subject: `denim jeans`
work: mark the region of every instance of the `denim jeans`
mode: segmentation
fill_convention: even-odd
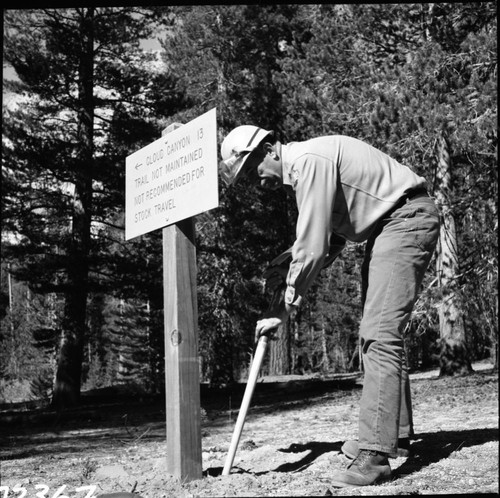
[[[439,234],[439,215],[433,200],[428,197],[415,197],[383,218],[367,243],[365,259],[362,267],[364,308],[360,328],[361,346],[364,370],[364,378],[359,417],[359,447],[396,455],[398,437],[406,437],[413,433],[408,373],[404,349],[403,332],[412,312],[424,275],[436,246]]]

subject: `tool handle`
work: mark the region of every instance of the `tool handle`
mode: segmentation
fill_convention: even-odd
[[[228,454],[222,473],[222,475],[229,475],[234,459],[248,411],[251,401],[258,376],[265,354],[268,342],[268,335],[262,335],[258,340],[253,360],[251,366],[241,406],[239,411]],[[268,310],[274,309],[279,303],[284,286],[276,288],[271,299]]]
[[[221,475],[229,475],[242,432],[246,417],[251,401],[261,366],[266,351],[268,340],[268,336],[261,336],[259,339],[250,371],[241,406],[238,415],[229,450],[223,470]]]

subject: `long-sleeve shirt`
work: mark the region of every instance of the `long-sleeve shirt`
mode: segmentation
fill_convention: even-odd
[[[327,255],[330,259],[341,252],[343,245],[338,239],[362,243],[368,238],[381,218],[392,209],[407,191],[426,186],[426,180],[381,151],[358,139],[338,135],[315,138],[304,142],[293,142],[281,147],[284,186],[294,190],[298,209],[298,218],[296,228],[296,239],[291,249],[292,257],[288,274],[285,302],[291,305],[298,306],[306,292],[323,266]],[[329,253],[331,239],[338,242],[332,247],[336,254]]]

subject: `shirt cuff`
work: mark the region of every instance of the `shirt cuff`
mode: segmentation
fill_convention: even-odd
[[[304,264],[302,261],[296,261],[291,263],[289,269],[287,277],[287,287],[285,293],[284,299],[287,304],[295,306],[299,306],[302,299],[301,294],[297,290],[296,283],[297,285],[297,277],[301,274]]]
[[[301,295],[298,294],[295,288],[291,286],[287,286],[287,288],[285,294],[285,303],[286,303],[292,306],[298,307],[303,299]]]

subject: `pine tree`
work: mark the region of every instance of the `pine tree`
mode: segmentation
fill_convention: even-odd
[[[6,12],[5,58],[14,68],[21,81],[10,84],[14,90],[28,95],[22,104],[3,111],[8,118],[4,138],[5,150],[4,189],[6,230],[18,235],[21,241],[8,247],[16,261],[16,277],[29,281],[33,288],[42,292],[62,292],[65,297],[65,311],[62,318],[58,362],[53,401],[55,406],[64,407],[77,402],[80,390],[84,345],[87,339],[87,300],[92,290],[112,287],[114,278],[102,264],[109,246],[110,226],[119,225],[123,202],[124,157],[145,141],[150,141],[157,119],[148,114],[158,109],[151,102],[150,77],[146,69],[155,58],[143,52],[139,47],[140,36],[148,37],[158,22],[155,10],[127,8],[89,8]],[[164,115],[170,111],[171,91],[160,102]],[[172,79],[162,76],[156,80],[172,90],[174,83]]]
[[[291,244],[288,220],[288,202],[283,194],[269,194],[242,184],[228,190],[221,186],[219,208],[198,217],[196,222],[199,295],[200,349],[204,358],[203,374],[213,382],[230,382],[240,376],[241,368],[253,347],[255,320],[265,311],[268,295],[264,297],[262,274],[267,264]],[[213,107],[218,108],[219,143],[229,130],[241,124],[255,124],[269,130],[280,130],[280,97],[272,77],[281,53],[279,49],[279,41],[292,36],[295,6],[250,6],[196,6],[178,9],[179,23],[165,39],[163,45],[165,59],[180,77],[190,105],[174,119],[179,122],[186,122]]]
[[[304,43],[291,45],[281,63],[285,70],[278,75],[290,128],[300,137],[304,129],[311,136],[327,132],[357,136],[388,153],[426,178],[433,190],[437,160],[436,134],[446,132],[450,142],[453,166],[457,179],[451,201],[456,218],[461,277],[455,292],[458,300],[472,283],[483,292],[497,279],[488,262],[498,261],[491,232],[473,230],[478,224],[465,223],[465,212],[470,220],[474,213],[491,220],[490,215],[497,212],[496,195],[497,176],[494,165],[497,137],[494,121],[496,117],[496,93],[494,81],[496,77],[496,5],[489,3],[475,4],[304,6],[305,17],[309,20],[313,35]],[[495,307],[489,299],[486,324],[477,311],[486,307],[469,292],[460,307],[468,310],[467,322],[474,323],[466,336],[471,353],[476,342],[471,336],[476,334],[496,348]],[[434,310],[439,298],[438,292],[427,292],[419,304],[428,310],[424,324],[431,333],[439,319]],[[435,278],[432,265],[424,282],[425,289]],[[479,274],[489,274],[490,280],[478,281]],[[485,249],[490,257],[482,258],[475,256]],[[467,191],[460,183],[461,177],[471,188]],[[466,233],[472,248],[467,247],[463,238]],[[307,107],[307,116],[299,115]],[[494,220],[488,226],[496,227]],[[488,185],[482,183],[487,177]]]
[[[464,317],[460,308],[457,290],[459,261],[455,217],[449,201],[453,189],[452,168],[450,161],[449,146],[445,136],[441,136],[439,142],[439,158],[436,179],[438,186],[436,193],[436,199],[441,207],[442,223],[440,234],[438,257],[438,275],[443,294],[442,301],[440,305],[440,339],[441,343],[440,362],[440,371],[441,375],[460,373],[468,373],[472,371],[468,352],[466,348]]]

